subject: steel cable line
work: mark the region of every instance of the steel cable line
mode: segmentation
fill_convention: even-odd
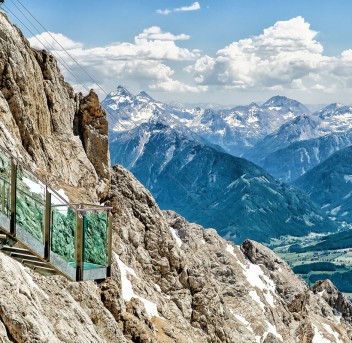
[[[9,7],[4,4],[3,5],[7,11],[13,15],[26,29],[41,45],[49,51],[50,51],[45,45],[33,31],[24,23],[23,22]],[[59,56],[55,56],[55,52],[54,54],[55,50],[51,52],[54,56],[71,75],[72,76],[74,77],[85,90],[89,92],[89,87],[88,87],[80,80],[78,76],[76,76],[66,63],[61,61],[60,57]]]
[[[50,36],[63,50],[86,75],[103,91],[106,96],[109,95],[97,81],[88,73],[85,70],[77,61],[62,45],[34,16],[30,12],[19,0],[17,0],[21,5],[30,15]],[[186,187],[181,181],[169,172],[166,174],[172,179],[199,205],[201,205],[195,197]],[[127,131],[131,130],[125,124],[121,122],[120,118],[117,118],[114,113],[110,111],[107,107],[102,104],[101,105],[108,114]],[[6,6],[9,12],[14,15],[19,22],[34,36],[35,36],[40,43],[43,47],[50,51],[50,48],[49,50],[22,21]],[[70,70],[70,68],[63,65],[68,72],[89,92],[89,88]],[[213,201],[209,198],[201,191],[197,194],[199,194],[206,200],[211,204]],[[14,4],[17,9],[18,9],[31,25],[31,26],[35,27],[34,25],[22,11]],[[156,161],[156,156],[144,150],[147,155],[152,157],[154,164]],[[223,214],[225,218],[226,218],[229,226],[233,220],[232,221],[224,211]],[[184,174],[184,178],[192,185],[192,181]],[[151,144],[157,150],[157,146],[152,142],[148,140],[148,144]],[[213,215],[209,213],[211,217],[215,220],[217,219]],[[201,207],[205,210],[209,209],[203,205]],[[41,32],[36,28],[34,29],[38,32]],[[13,4],[13,0],[8,0],[11,1]],[[55,50],[52,45],[50,46]]]
[[[20,0],[16,0],[41,27],[43,30],[49,34],[51,38],[55,40],[55,41],[66,53],[77,65],[97,86],[107,97],[108,95],[108,94],[98,82],[81,66],[77,61],[61,44],[61,43],[56,40],[50,32],[50,31],[45,28],[34,16],[22,3]],[[9,0],[11,1],[13,0]]]

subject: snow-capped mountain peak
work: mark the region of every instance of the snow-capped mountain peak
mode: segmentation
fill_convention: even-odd
[[[139,99],[144,99],[148,101],[155,102],[156,102],[149,94],[144,91],[141,91],[140,93],[136,95],[136,98]]]

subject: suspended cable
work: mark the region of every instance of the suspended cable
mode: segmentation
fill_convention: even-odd
[[[88,93],[90,89],[83,82],[71,69],[64,59],[60,57],[60,56],[56,51],[54,47],[49,43],[48,43],[44,37],[42,38],[48,45],[52,47],[52,50],[47,48],[47,47],[37,35],[25,24],[23,22],[9,7],[4,4],[4,6],[8,11],[10,13],[23,25],[40,44],[45,49],[51,52],[59,62],[69,73],[81,86],[82,86]],[[19,10],[35,30],[40,34],[39,29],[38,31],[35,27],[23,13],[19,8]],[[15,4],[14,5],[18,8]]]
[[[45,28],[34,16],[22,3],[20,0],[17,0],[18,2],[28,13],[42,28],[46,32],[50,35],[50,36],[66,53],[77,65],[98,87],[107,97],[108,95],[108,94],[98,82],[85,70],[69,52],[64,48],[60,42],[56,40],[56,38],[52,35],[50,31]]]
[[[18,2],[25,10],[40,26],[62,49],[85,74],[93,81],[103,93],[107,96],[109,95],[104,89],[77,61],[62,45],[32,14],[22,3],[20,0],[17,0]],[[55,48],[49,43],[45,40],[46,42],[53,50],[47,48],[47,47],[27,26],[22,20],[18,18],[15,13],[4,4],[4,6],[39,42],[46,50],[51,51],[54,55]],[[178,184],[196,203],[200,204],[195,197],[182,183],[182,182],[169,172],[165,173]],[[109,110],[105,105],[101,104],[105,111],[118,123],[126,130],[131,130],[123,123],[120,118],[116,117],[114,113]],[[62,65],[79,83],[89,93],[90,89],[70,70],[70,68],[66,62],[63,63],[60,61]],[[38,33],[41,33],[28,18],[19,8],[12,0],[8,0],[11,1],[18,10]],[[201,197],[211,203],[211,199],[206,196],[203,192],[200,192]],[[154,164],[156,161],[154,155],[144,150],[143,154],[144,153],[153,158]],[[228,220],[228,225],[231,225],[231,221],[227,214],[223,212],[224,217]],[[149,140],[147,144],[151,144],[157,151],[158,147],[154,143]],[[184,177],[191,185],[192,181],[184,174]],[[216,218],[211,214],[209,214],[214,220]],[[206,211],[207,207],[202,206]],[[59,61],[61,57],[58,58],[55,56]]]

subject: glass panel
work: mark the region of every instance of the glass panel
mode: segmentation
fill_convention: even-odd
[[[17,174],[16,210],[16,224],[28,232],[39,241],[43,242],[44,219],[45,205],[45,186],[31,174],[19,166],[18,165]]]
[[[0,209],[1,213],[8,217],[10,217],[11,213],[11,195],[10,197],[11,189],[10,185],[11,183],[11,163],[9,158],[7,157],[0,151]]]
[[[86,211],[84,218],[84,269],[98,268],[106,265],[107,253],[107,213],[104,211],[93,211],[95,212]]]
[[[75,242],[76,220],[76,214],[74,210],[70,208],[60,199],[53,194],[52,193],[51,200],[52,207],[51,224],[51,250],[55,253],[59,255],[64,259],[69,262],[75,262]]]

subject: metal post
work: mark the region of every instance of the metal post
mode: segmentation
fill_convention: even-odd
[[[77,211],[76,218],[77,219],[76,226],[76,253],[75,251],[76,259],[76,281],[82,281],[83,279],[83,254],[84,242],[83,237],[84,225],[83,221],[84,219],[83,214]]]
[[[17,165],[13,162],[15,161],[11,160],[11,208],[10,229],[10,233],[14,236],[16,236],[16,203],[17,183]]]
[[[46,187],[45,198],[45,208],[44,229],[44,259],[48,261],[50,261],[50,252],[51,232],[51,194],[48,190],[48,187]]]
[[[6,215],[5,210],[5,198],[6,194],[5,189],[5,181],[3,181],[2,190],[2,212],[5,216]]]
[[[110,210],[108,213],[108,221],[107,230],[108,228],[107,237],[107,277],[110,277],[111,275],[112,254],[112,214]]]

